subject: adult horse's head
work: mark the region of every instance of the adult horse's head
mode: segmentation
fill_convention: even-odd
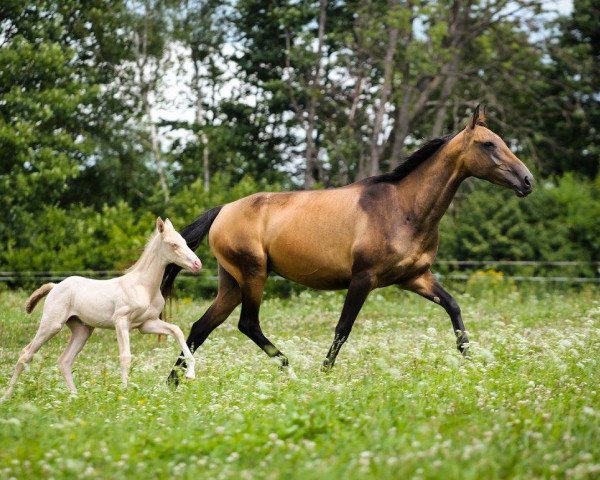
[[[500,137],[485,126],[484,117],[478,104],[467,127],[457,136],[462,138],[462,151],[460,155],[460,160],[468,175],[487,180],[492,183],[512,189],[520,197],[524,197],[533,191],[533,176],[523,162],[512,153],[506,144]]]
[[[156,233],[160,236],[161,244],[160,254],[164,259],[166,264],[173,263],[194,273],[199,272],[202,267],[202,263],[196,255],[188,246],[186,242],[180,234],[175,229],[169,219],[163,221],[159,216],[156,221]]]

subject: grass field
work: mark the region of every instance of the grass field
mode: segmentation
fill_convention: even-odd
[[[449,320],[440,307],[394,289],[372,293],[331,373],[320,373],[320,365],[331,341],[343,298],[340,293],[305,292],[289,299],[266,299],[262,311],[262,325],[267,336],[288,356],[298,379],[289,378],[237,330],[237,312],[212,335],[198,354],[197,379],[172,392],[164,383],[178,350],[171,339],[158,344],[155,336],[132,335],[133,365],[129,390],[120,389],[117,346],[114,331],[96,331],[74,366],[79,395],[70,397],[55,362],[67,341],[67,328],[42,349],[22,377],[12,398],[0,406],[0,478],[230,478],[234,479],[471,478],[600,478],[600,290],[532,290],[527,286],[487,288],[454,286],[472,342],[471,360],[463,360],[455,349]],[[0,388],[4,389],[19,352],[35,333],[41,308],[28,318],[22,308],[26,293],[2,292],[0,312]],[[172,313],[185,332],[210,302],[180,299]]]

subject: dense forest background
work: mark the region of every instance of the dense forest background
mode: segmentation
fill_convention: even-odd
[[[0,6],[0,200],[2,207],[0,265],[2,271],[121,269],[136,258],[158,215],[169,216],[179,229],[207,208],[257,191],[336,187],[390,169],[426,139],[461,129],[476,103],[486,103],[489,123],[536,175],[537,190],[521,201],[510,192],[474,179],[465,182],[442,225],[441,259],[497,260],[600,261],[600,0],[575,0],[568,15],[551,11],[553,3],[533,0],[459,0],[434,2],[415,0],[311,1],[217,0],[47,0],[27,1],[3,0]],[[596,266],[579,265],[575,274],[598,276]],[[200,256],[210,266],[206,249]]]

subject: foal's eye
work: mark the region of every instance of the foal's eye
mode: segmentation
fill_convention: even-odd
[[[491,149],[495,148],[495,144],[494,143],[490,141],[487,141],[483,143],[483,147],[487,149]]]

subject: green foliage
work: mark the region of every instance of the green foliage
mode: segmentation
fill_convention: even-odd
[[[332,371],[325,375],[318,370],[330,344],[343,299],[337,292],[305,293],[288,300],[268,299],[261,308],[263,330],[288,357],[298,379],[291,379],[236,328],[237,312],[198,349],[197,379],[170,391],[164,381],[180,350],[171,338],[158,344],[154,335],[131,335],[133,362],[129,389],[121,390],[115,333],[97,329],[75,362],[74,377],[80,393],[70,397],[55,362],[69,339],[64,330],[43,347],[20,379],[13,397],[0,408],[0,471],[5,478],[209,478],[213,479],[276,478],[311,480],[424,478],[428,479],[597,478],[600,453],[600,311],[598,290],[530,292],[520,287],[519,292],[497,297],[492,290],[456,295],[473,342],[469,362],[456,353],[450,323],[440,306],[390,288],[369,298]],[[35,333],[40,311],[27,318],[22,309],[26,293],[2,292],[0,321],[2,390],[21,350]],[[177,322],[185,332],[209,304],[185,299],[175,304]]]
[[[68,211],[58,207],[48,206],[36,214],[23,218],[24,223],[20,227],[29,234],[21,239],[18,245],[14,240],[10,242],[0,256],[3,270],[26,271],[103,270],[124,269],[135,261],[145,245],[146,238],[152,233],[154,226],[154,216],[150,213],[142,214],[136,213],[126,204],[122,202],[114,206],[105,206],[99,212],[92,208],[74,204]]]
[[[315,50],[321,2],[242,0],[229,5],[213,0],[152,0],[137,2],[98,0],[34,0],[26,3],[8,0],[0,6],[0,200],[4,215],[0,228],[0,267],[4,270],[120,269],[134,259],[157,215],[170,215],[179,229],[207,209],[258,191],[296,188],[303,171],[305,132],[310,101],[314,99],[314,144],[322,175],[319,185],[336,186],[352,182],[371,152],[373,116],[378,107],[391,29],[398,29],[390,92],[382,130],[380,168],[395,167],[395,137],[405,99],[409,127],[397,153],[410,150],[431,134],[440,109],[443,133],[461,128],[465,110],[477,99],[491,103],[490,123],[521,157],[530,158],[540,173],[536,193],[522,201],[495,187],[471,183],[464,187],[443,223],[440,259],[540,260],[599,261],[599,207],[598,178],[600,124],[598,46],[598,0],[576,0],[571,15],[538,24],[526,15],[539,13],[541,2],[510,1],[523,15],[489,15],[501,2],[462,2],[327,2],[321,59]],[[156,163],[152,152],[140,98],[160,98],[163,71],[160,67],[151,81],[140,82],[140,74],[172,54],[192,63],[188,106],[195,108],[194,122],[156,120],[160,137],[168,127],[187,131]],[[458,69],[444,96],[445,80],[429,89],[442,68]],[[171,197],[169,204],[160,190],[157,164],[163,166]],[[199,251],[208,268],[215,269],[205,244]],[[577,267],[568,274],[598,275],[592,268]],[[422,92],[429,94],[421,110],[411,110]],[[210,174],[210,192],[202,188],[204,173]],[[552,270],[528,268],[525,273],[547,273]],[[534,42],[538,28],[548,29]],[[208,172],[202,161],[208,151]],[[319,88],[314,87],[318,64]]]

